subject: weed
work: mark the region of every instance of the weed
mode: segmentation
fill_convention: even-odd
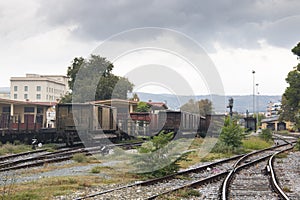
[[[94,174],[102,172],[101,171],[101,167],[99,166],[95,166],[97,167],[93,167],[91,170],[91,173],[95,173]]]
[[[279,154],[278,154],[274,157],[279,158],[287,158],[288,154],[289,153],[281,153]]]
[[[72,156],[74,157],[72,159],[77,162],[80,163],[84,163],[89,161],[87,160],[89,160],[85,154],[81,153],[78,153]]]
[[[258,137],[252,137],[248,138],[244,140],[243,141],[243,146],[245,149],[258,150],[270,147],[272,146],[272,143],[270,142],[265,141],[265,140]]]
[[[291,189],[286,186],[285,185],[282,189],[284,192],[288,193],[292,192]]]

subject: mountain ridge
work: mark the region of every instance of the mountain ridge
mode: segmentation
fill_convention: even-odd
[[[245,113],[247,109],[250,113],[253,112],[253,95],[224,95],[226,96],[218,95],[198,95],[192,96],[184,95],[162,94],[155,94],[140,92],[136,92],[141,101],[145,101],[146,102],[150,100],[154,102],[165,102],[171,110],[178,110],[182,105],[186,103],[191,99],[197,101],[203,99],[207,99],[212,100],[212,98],[214,102],[219,102],[217,108],[213,107],[217,110],[223,111],[227,111],[227,107],[229,98],[233,98],[234,102],[233,107],[233,111],[240,113]],[[255,95],[255,108],[256,106],[255,112],[266,112],[267,108],[269,102],[281,102],[281,95]]]

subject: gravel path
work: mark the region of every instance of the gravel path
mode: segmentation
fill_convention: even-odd
[[[108,167],[113,165],[117,163],[115,162],[106,162],[108,163],[98,164],[91,164],[83,166],[77,166],[66,168],[57,169],[45,172],[31,174],[33,173],[30,172],[36,169],[41,169],[44,167],[36,167],[28,169],[24,169],[2,172],[0,172],[0,186],[16,183],[21,183],[39,180],[39,179],[44,178],[50,177],[71,176],[78,176],[93,175],[90,173],[92,168],[96,166],[108,166]],[[73,164],[75,162],[71,160],[70,160],[62,162],[49,164],[49,165],[59,167],[57,168],[67,165]],[[105,174],[98,173],[95,175],[108,179],[109,177]]]
[[[300,199],[300,164],[299,166],[300,160],[300,152],[290,152],[287,156],[286,158],[275,158],[274,166],[275,172],[279,180],[278,180],[280,185],[282,189],[287,190],[290,192],[286,192],[287,196],[292,200],[296,200]]]

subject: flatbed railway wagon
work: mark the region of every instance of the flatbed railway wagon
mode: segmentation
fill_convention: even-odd
[[[114,138],[116,137],[115,133],[117,129],[117,125],[115,119],[117,112],[116,108],[104,105],[87,103],[71,103],[69,104],[57,104],[56,109],[56,130],[59,138],[61,138],[65,141],[67,145],[72,145],[76,141],[81,141],[85,142],[90,140],[94,140],[106,138]]]

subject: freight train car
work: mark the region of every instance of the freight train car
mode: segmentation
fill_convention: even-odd
[[[176,131],[180,130],[182,132],[197,132],[204,131],[207,129],[205,119],[206,121],[205,117],[201,116],[202,115],[187,112],[183,111],[160,111],[158,120],[159,119],[158,123],[160,124],[159,127],[162,127],[162,130],[173,131],[177,132]]]
[[[130,115],[132,120],[137,122],[138,123],[145,122],[145,123],[148,127],[148,134],[146,135],[152,135],[162,130],[169,132],[172,131],[176,132],[180,130],[182,132],[192,132],[203,133],[207,131],[207,126],[210,125],[206,123],[206,118],[198,114],[191,113],[183,111],[173,111],[168,110],[164,111],[160,111],[158,114],[148,113],[131,113]]]
[[[81,139],[87,140],[92,139],[99,139],[102,137],[115,137],[112,134],[108,135],[103,135],[103,133],[110,134],[108,133],[113,133],[117,130],[117,126],[116,121],[114,117],[117,111],[116,108],[104,105],[85,103],[78,103],[74,104],[56,104],[56,129],[59,137],[66,141],[67,145],[72,145],[74,141],[78,141]]]

